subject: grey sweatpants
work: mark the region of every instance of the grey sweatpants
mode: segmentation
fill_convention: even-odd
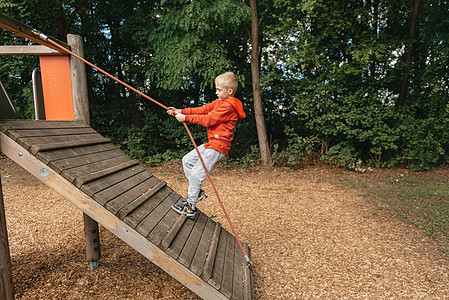
[[[189,202],[194,208],[198,200],[198,195],[200,191],[202,182],[206,177],[207,175],[197,153],[196,149],[194,149],[183,157],[182,162],[185,175],[189,182],[187,202]],[[213,149],[205,148],[203,144],[198,147],[198,149],[201,155],[208,171],[209,172],[215,164],[217,162],[225,155]]]

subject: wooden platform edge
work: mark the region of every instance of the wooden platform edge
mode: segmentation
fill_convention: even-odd
[[[82,211],[88,215],[144,256],[169,274],[197,295],[204,299],[229,299],[222,294],[191,271],[175,260],[128,225],[112,214],[67,180],[39,160],[24,148],[16,143],[2,132],[0,132],[0,151],[31,174],[51,188]]]

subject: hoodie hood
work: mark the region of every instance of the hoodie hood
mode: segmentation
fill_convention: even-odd
[[[238,115],[239,118],[245,118],[246,116],[246,115],[243,109],[243,105],[242,105],[241,101],[234,97],[226,99],[226,100],[230,101]]]

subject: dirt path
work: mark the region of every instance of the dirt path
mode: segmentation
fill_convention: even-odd
[[[254,286],[257,299],[309,299],[313,298],[332,299],[386,299],[446,299],[449,294],[449,276],[448,263],[441,253],[412,227],[386,215],[378,214],[375,206],[367,202],[357,190],[343,183],[360,179],[364,176],[382,176],[381,171],[365,174],[315,167],[308,167],[300,170],[282,169],[263,171],[217,168],[211,173],[241,238],[251,246],[254,264]],[[106,230],[101,230],[102,256],[99,269],[92,273],[84,259],[84,248],[82,215],[76,208],[7,159],[1,158],[0,164],[13,268],[14,284],[17,299],[198,299],[195,295]],[[155,175],[167,181],[170,186],[181,194],[185,193],[187,184],[179,165],[151,169]],[[210,186],[206,183],[204,187],[210,198],[200,204],[200,209],[220,222],[225,228],[229,229]]]

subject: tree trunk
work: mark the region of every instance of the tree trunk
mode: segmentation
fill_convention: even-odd
[[[397,104],[398,108],[403,107],[404,103],[407,93],[408,81],[408,67],[410,66],[412,57],[414,42],[416,35],[416,26],[419,7],[419,0],[415,0],[413,9],[411,13],[411,17],[409,33],[408,41],[406,49],[405,66],[405,73],[402,82]]]
[[[258,136],[260,152],[262,160],[264,166],[271,166],[272,162],[270,150],[268,141],[263,113],[260,86],[260,78],[259,55],[259,27],[257,9],[257,0],[250,0],[250,6],[252,10],[251,19],[251,67],[253,91],[254,105],[256,125]]]

